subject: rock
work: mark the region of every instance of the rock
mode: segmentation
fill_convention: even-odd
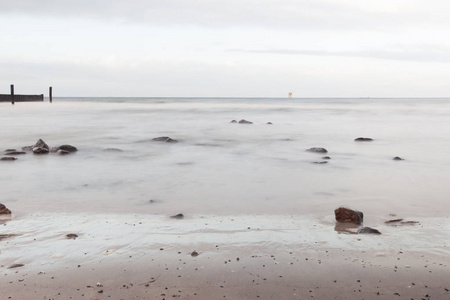
[[[253,122],[242,119],[243,120],[241,120],[237,123],[242,124],[253,124]]]
[[[175,215],[170,217],[170,218],[177,219],[183,219],[184,217],[184,215],[180,213],[180,214]]]
[[[18,159],[14,157],[13,157],[2,157],[0,160],[3,161],[13,161]]]
[[[328,156],[324,156],[324,157],[321,158],[324,159],[329,160],[332,158]]]
[[[7,153],[6,151],[4,155],[23,155],[27,153],[23,151],[8,151]]]
[[[393,220],[389,220],[385,221],[386,224],[395,223],[403,221],[403,219],[391,219]]]
[[[49,152],[49,146],[41,139],[39,139],[36,143],[35,145],[22,147],[22,150],[27,151],[32,151],[37,154],[44,154]],[[35,148],[36,150],[38,152],[35,152]],[[45,149],[45,150],[41,150],[41,149]],[[46,152],[44,151],[46,150]]]
[[[235,120],[233,120],[229,123],[237,123],[237,121]]]
[[[23,264],[14,264],[8,267],[8,269],[10,269],[22,267],[25,265]]]
[[[196,257],[200,254],[198,252],[194,250],[191,254],[192,257]]]
[[[328,151],[324,148],[316,147],[315,147],[305,150],[309,152],[322,153],[327,153]]]
[[[353,141],[360,142],[364,142],[373,141],[373,139],[371,138],[359,137],[357,138]]]
[[[67,234],[66,237],[68,239],[75,239],[79,236],[76,234],[74,234],[70,233],[72,234]]]
[[[151,140],[160,142],[173,143],[178,143],[178,141],[169,137],[156,137],[158,138],[154,138]]]
[[[66,155],[70,154],[70,152],[65,150],[58,150],[57,153],[59,155]]]
[[[397,156],[398,157],[394,157],[393,160],[398,160],[396,161],[405,160],[401,158]]]
[[[359,211],[353,210],[347,208],[341,207],[339,207],[339,208],[335,210],[335,217],[336,221],[343,223],[351,223],[359,225],[362,224],[363,220],[363,213]]]
[[[274,123],[270,122],[265,123],[268,125],[274,125],[272,124]]]
[[[56,152],[60,150],[62,150],[72,153],[70,152],[75,152],[79,150],[75,147],[71,145],[59,145],[61,146],[53,147],[51,150],[51,152]]]
[[[326,164],[329,162],[325,161],[322,161],[318,162],[313,162],[313,164]]]
[[[116,148],[105,148],[107,149],[103,149],[103,151],[114,152],[123,152],[123,150]]]
[[[11,213],[11,211],[4,205],[0,203],[0,215],[10,215]]]
[[[376,229],[375,229],[368,227],[362,227],[364,228],[360,228],[357,232],[359,234],[381,234],[381,232]]]
[[[48,154],[49,152],[50,151],[46,148],[40,147],[34,147],[32,150],[34,154]]]
[[[18,151],[16,149],[7,149],[3,152],[9,152]]]

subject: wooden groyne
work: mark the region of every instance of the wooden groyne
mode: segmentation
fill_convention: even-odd
[[[0,94],[0,102],[11,102],[12,105],[16,102],[43,102],[44,100],[44,94],[36,95],[29,95],[15,94],[14,91],[14,85],[11,85],[11,93],[9,94]],[[49,90],[49,102],[52,103],[52,87],[50,87]]]

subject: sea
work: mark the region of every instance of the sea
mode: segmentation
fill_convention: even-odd
[[[450,154],[450,99],[374,99],[196,98],[54,98],[53,102],[0,104],[0,152],[32,145],[42,138],[50,147],[67,144],[77,147],[78,151],[67,155],[50,154],[36,155],[29,153],[16,156],[16,161],[0,161],[0,201],[12,211],[12,217],[0,222],[0,259],[2,265],[25,264],[29,268],[66,268],[67,264],[89,263],[92,255],[101,262],[106,254],[121,259],[160,249],[208,249],[217,245],[235,246],[241,249],[277,249],[281,251],[321,249],[347,249],[355,251],[378,251],[393,254],[406,250],[448,256],[450,235]],[[364,212],[364,224],[382,232],[381,237],[355,235],[357,228],[349,230],[335,225],[334,210],[341,206]],[[154,141],[158,137],[169,137],[179,142],[169,143]],[[306,151],[314,147],[326,148],[327,154]],[[66,234],[78,234],[77,244],[67,240]],[[358,137],[372,138],[371,142],[355,142]],[[384,223],[394,219],[403,219],[406,223]],[[169,218],[183,213],[183,220]],[[247,119],[251,124],[232,123]]]
[[[94,212],[172,214],[207,214],[226,215],[233,214],[330,215],[338,206],[348,206],[362,211],[370,218],[381,219],[390,214],[442,217],[450,215],[450,154],[450,99],[406,99],[339,98],[329,99],[238,98],[54,98],[54,102],[0,104],[0,152],[32,145],[42,138],[50,147],[66,144],[74,145],[79,151],[67,156],[22,154],[13,162],[2,161],[0,165],[1,203],[15,207],[18,215],[39,211],[60,212]],[[163,135],[174,139],[179,143],[156,142],[152,139]],[[311,147],[324,147],[327,154],[307,152]],[[357,137],[373,138],[372,142],[354,142]],[[244,119],[254,124],[230,123]]]

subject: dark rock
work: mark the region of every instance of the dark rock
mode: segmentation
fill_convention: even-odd
[[[53,147],[51,150],[51,152],[56,152],[60,150],[63,150],[69,152],[75,152],[79,150],[75,147],[71,145],[59,145],[61,146]]]
[[[318,162],[313,162],[313,164],[326,164],[329,162],[325,161],[322,161]]]
[[[11,213],[11,211],[4,205],[0,203],[0,215],[10,215]]]
[[[328,156],[324,156],[324,157],[321,158],[324,159],[329,160],[332,158]]]
[[[360,142],[364,142],[373,141],[373,139],[371,138],[359,137],[357,138],[353,141]]]
[[[23,155],[27,153],[23,151],[8,151],[7,153],[6,151],[4,155]]]
[[[403,221],[403,219],[391,219],[393,220],[389,220],[385,221],[386,224],[393,223],[395,223]]]
[[[191,254],[192,257],[196,257],[200,254],[198,252],[194,250]]]
[[[324,148],[316,147],[315,147],[305,150],[309,152],[322,153],[327,153],[328,151]]]
[[[48,154],[49,152],[50,151],[46,148],[40,147],[34,147],[32,150],[34,154]]]
[[[404,221],[400,223],[402,224],[411,225],[417,224],[420,222],[416,221]]]
[[[14,157],[13,157],[2,157],[0,160],[3,161],[13,161],[18,159]]]
[[[71,239],[75,239],[79,236],[76,234],[68,234],[67,233],[66,238]]]
[[[22,147],[22,150],[27,151],[32,151],[37,154],[44,154],[49,152],[49,146],[41,139],[40,139],[34,144],[35,145]],[[40,150],[43,149],[45,150]]]
[[[177,219],[183,219],[184,217],[184,215],[180,213],[180,214],[175,215],[170,217],[170,218]]]
[[[368,227],[362,227],[364,228],[360,228],[357,232],[359,234],[381,234],[381,232],[376,229],[375,229]]]
[[[115,152],[123,152],[123,150],[116,148],[107,148],[102,151]]]
[[[10,269],[22,267],[25,265],[23,264],[14,264],[8,267],[8,269]]]
[[[58,150],[57,153],[59,155],[66,155],[70,154],[70,152],[65,150]]]
[[[405,160],[401,158],[397,156],[398,157],[394,157],[393,160],[398,160],[396,161]]]
[[[274,125],[272,124],[274,123],[270,122],[265,123],[268,125]]]
[[[18,151],[16,149],[7,149],[3,152],[9,152]]]
[[[235,120],[233,120],[229,123],[237,123],[237,121]]]
[[[242,124],[253,124],[253,122],[242,119],[243,120],[241,120],[237,123]]]
[[[158,138],[154,138],[151,140],[160,142],[173,143],[177,143],[178,141],[169,137],[156,137]]]
[[[341,207],[335,210],[335,217],[336,221],[344,223],[351,223],[359,225],[362,224],[363,220],[363,213],[359,211],[349,209],[347,208]]]

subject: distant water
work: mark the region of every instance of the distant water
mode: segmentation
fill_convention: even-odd
[[[0,151],[32,144],[41,138],[51,146],[70,143],[80,149],[77,153],[66,156],[29,154],[20,156],[13,162],[0,162],[1,202],[12,208],[18,216],[38,211],[59,212],[115,212],[165,214],[261,214],[330,215],[337,206],[346,205],[364,211],[368,219],[380,220],[391,213],[415,217],[444,217],[450,215],[450,154],[450,99],[295,99],[201,98],[55,98],[53,103],[0,103]],[[317,164],[323,155],[305,152],[310,147],[325,147],[331,159],[327,164]],[[176,145],[154,142],[152,137],[168,136],[179,141]],[[253,121],[253,125],[230,124],[232,119]],[[356,137],[371,137],[374,142],[362,143],[353,142]],[[401,156],[405,161],[393,161],[394,156]],[[121,149],[113,152],[107,148]]]

